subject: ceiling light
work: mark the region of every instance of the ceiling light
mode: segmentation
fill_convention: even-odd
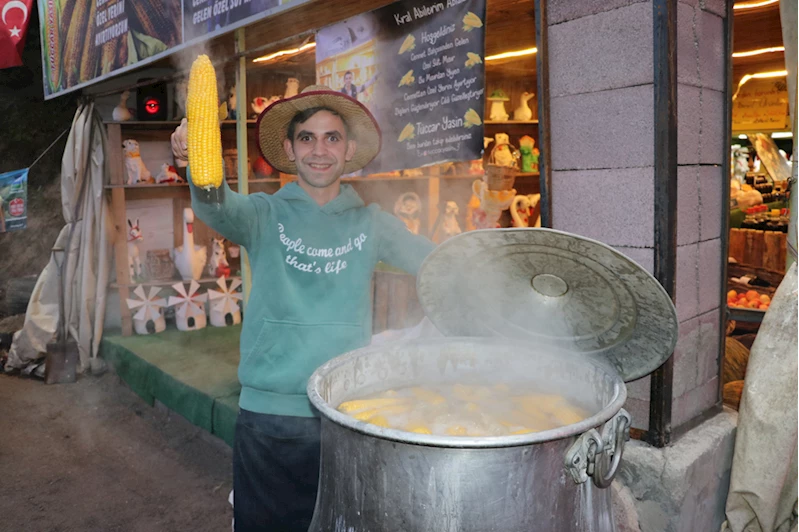
[[[780,139],[793,138],[793,133],[791,132],[776,132],[771,134],[772,139]]]
[[[748,139],[747,135],[745,134],[739,134],[738,136],[738,140],[739,139],[745,140]]]
[[[317,43],[311,42],[301,46],[297,48],[282,50],[274,53],[259,57],[253,60],[253,62],[266,62],[274,60],[283,57],[295,55],[306,51],[315,47]]]
[[[743,57],[747,57],[759,55],[767,53],[780,52],[784,52],[785,50],[784,46],[777,46],[779,47],[774,47],[758,49],[745,52],[737,52],[732,54],[733,58]]]
[[[492,61],[511,58],[532,55],[538,51],[536,47],[515,51],[511,51],[485,57],[485,61]]]
[[[763,0],[761,1],[757,1],[749,3],[739,3],[734,5],[733,8],[735,10],[741,10],[752,9],[769,5],[780,2],[778,0]]]

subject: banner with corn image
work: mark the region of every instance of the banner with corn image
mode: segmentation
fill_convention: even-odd
[[[115,71],[161,54],[183,43],[182,31],[181,0],[38,0],[42,46],[45,94],[46,98],[96,80]]]
[[[440,163],[473,161],[482,158],[485,99],[485,30],[486,0],[470,0],[426,5],[413,0],[399,0],[389,5],[321,29],[316,36],[317,81],[357,98],[368,107],[380,125],[383,135],[381,155],[363,172],[380,173],[414,169]]]

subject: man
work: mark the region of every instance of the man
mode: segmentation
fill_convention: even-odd
[[[374,84],[377,78],[377,74],[371,77],[367,82],[360,86],[354,85],[353,83],[353,74],[351,71],[347,71],[344,76],[344,85],[341,90],[341,92],[355,99],[357,99],[358,94],[362,93],[373,84]]]
[[[321,365],[336,356],[371,343],[371,280],[376,264],[382,260],[415,275],[434,245],[425,238],[411,234],[400,220],[374,206],[367,207],[351,186],[340,184],[341,175],[361,169],[378,155],[381,141],[379,128],[369,112],[354,99],[323,87],[311,86],[296,97],[274,103],[261,114],[257,125],[260,151],[268,163],[283,173],[297,174],[299,179],[271,195],[261,193],[244,196],[231,191],[226,184],[209,192],[191,185],[192,205],[198,217],[223,236],[247,249],[253,274],[252,287],[241,335],[241,357],[238,374],[242,387],[234,448],[234,518],[236,531],[305,531],[309,526],[316,498],[320,458],[320,422],[306,395],[307,378]]]

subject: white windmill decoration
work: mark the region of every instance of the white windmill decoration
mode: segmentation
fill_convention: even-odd
[[[146,295],[142,285],[138,285],[132,293],[139,299],[126,298],[128,308],[132,310],[138,309],[133,318],[133,323],[135,332],[140,335],[146,335],[163,332],[166,327],[165,321],[162,310],[167,304],[166,299],[157,297],[161,289],[154,286],[150,288],[149,295]]]
[[[242,293],[235,291],[241,284],[241,280],[237,278],[232,279],[229,288],[223,275],[217,281],[220,291],[208,289],[208,296],[210,300],[210,317],[211,325],[217,327],[223,327],[233,325],[241,324],[241,312],[239,303],[242,299]]]
[[[205,303],[208,297],[208,293],[196,294],[200,286],[195,280],[192,280],[187,293],[184,283],[176,283],[172,287],[179,295],[169,297],[169,306],[176,306],[175,315],[177,328],[182,331],[198,330],[206,327],[207,323],[205,308]]]

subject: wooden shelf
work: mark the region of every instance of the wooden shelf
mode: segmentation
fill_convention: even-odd
[[[123,287],[134,288],[140,285],[144,287],[149,287],[153,286],[160,287],[170,287],[175,284],[182,282],[187,285],[192,281],[183,281],[180,279],[172,279],[174,280],[156,281],[145,281],[138,283],[121,284],[119,283],[110,283],[109,287],[116,288]],[[218,278],[212,277],[206,277],[198,280],[198,284],[203,284],[216,283]],[[240,279],[240,276],[231,276],[226,278],[226,280]]]
[[[105,185],[104,189],[116,189],[120,188],[125,189],[133,189],[137,190],[152,189],[183,188],[188,188],[188,183],[164,183],[160,184],[122,185],[109,184]],[[248,181],[250,184],[257,183],[280,183],[280,178],[260,178],[258,179],[252,179]],[[237,185],[239,180],[229,180],[226,182],[230,185]]]
[[[483,124],[490,125],[536,125],[540,122],[538,120],[522,121],[516,121],[512,120],[506,121],[496,121],[486,120]]]
[[[104,125],[119,125],[125,129],[146,130],[172,130],[179,126],[181,122],[176,120],[166,121],[141,121],[132,120],[128,121],[106,121]],[[221,123],[223,129],[236,128],[236,120],[226,120]],[[254,128],[257,121],[254,119],[248,119],[247,124],[248,128]]]
[[[536,177],[540,176],[540,172],[530,172],[528,173],[521,173],[517,174],[517,177]]]

